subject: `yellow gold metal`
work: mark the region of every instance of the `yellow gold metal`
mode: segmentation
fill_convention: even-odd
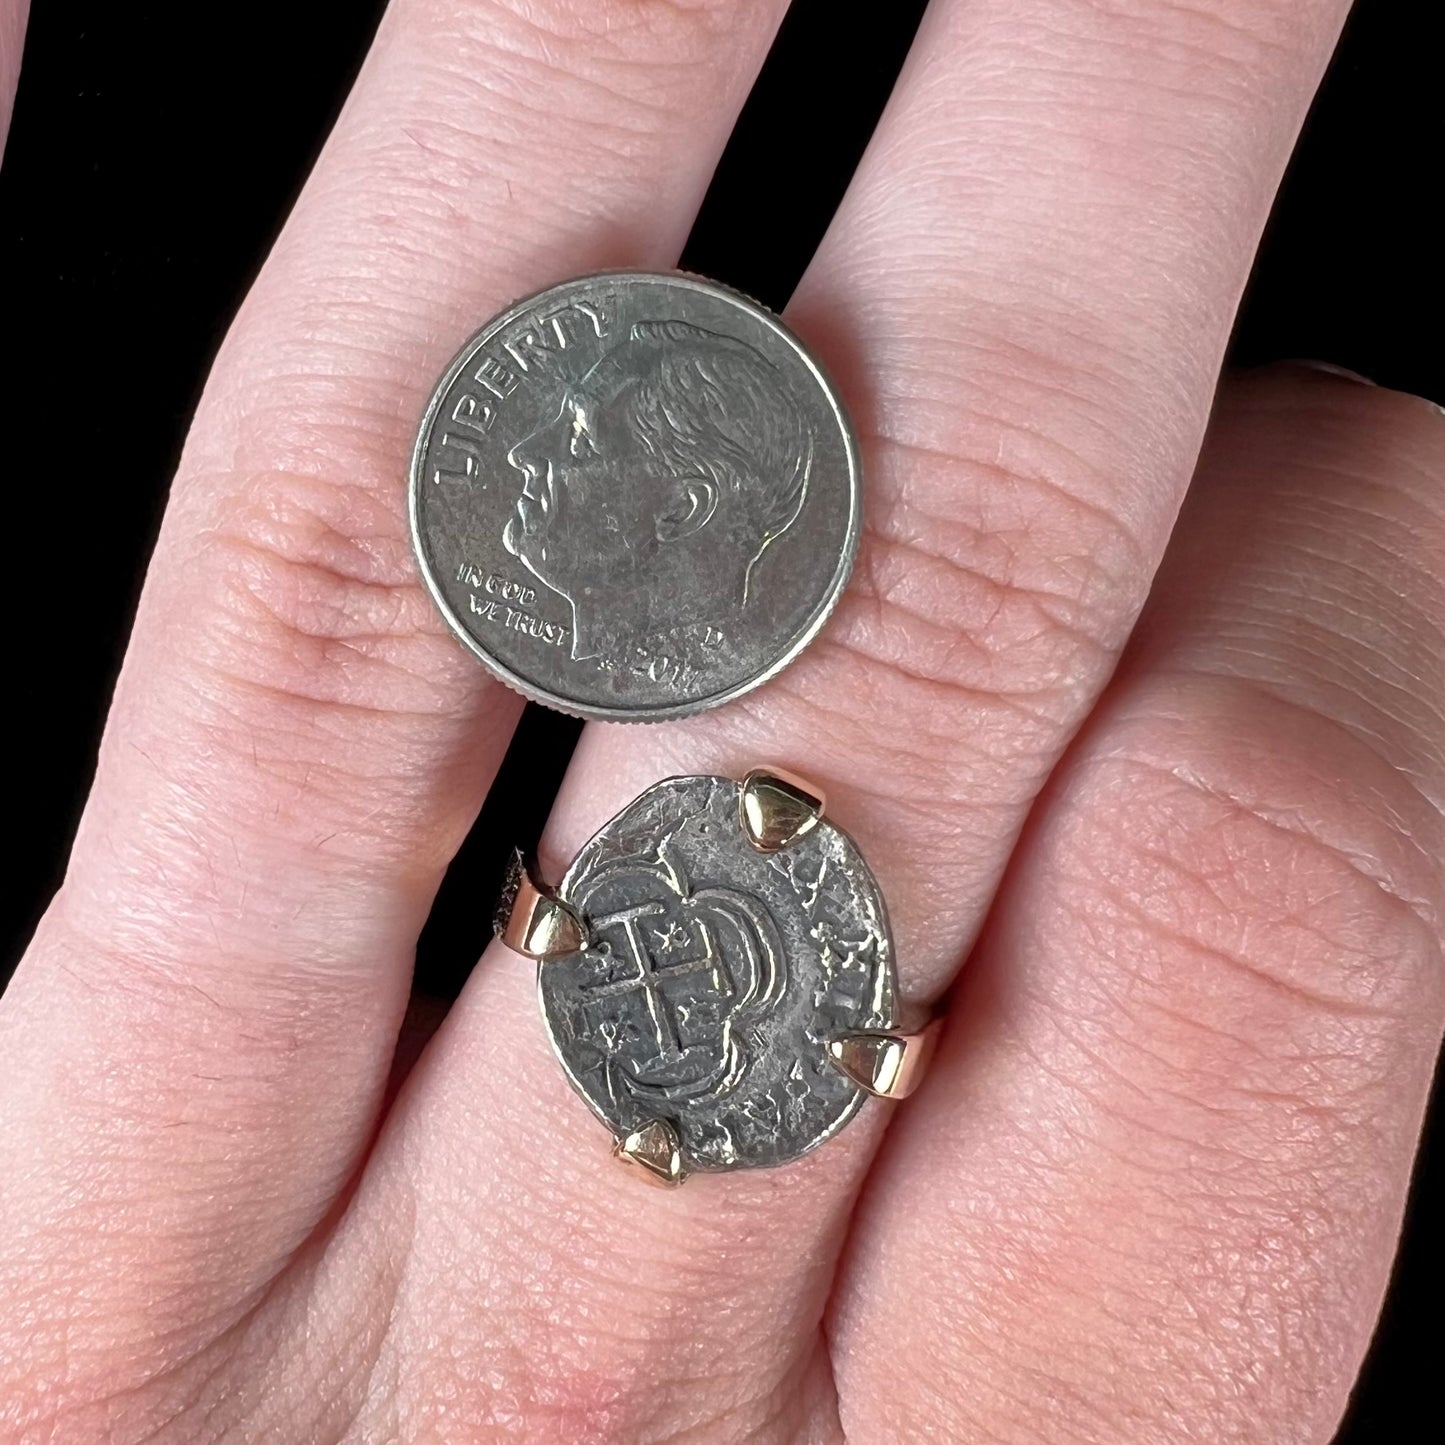
[[[825,799],[821,790],[793,774],[771,769],[754,769],[742,780],[739,805],[740,823],[749,842],[761,852],[770,853],[785,849],[809,832],[824,815]]]
[[[682,1161],[679,1137],[674,1127],[665,1120],[657,1119],[618,1139],[614,1146],[614,1156],[651,1185],[668,1188],[680,1185],[686,1176]]]
[[[887,1099],[907,1098],[922,1082],[942,1024],[896,1008],[892,948],[877,882],[849,840],[825,821],[822,790],[790,773],[759,767],[736,783],[713,777],[676,778],[655,786],[598,833],[574,862],[557,890],[540,881],[531,859],[515,853],[494,921],[497,935],[509,948],[539,962],[538,988],[551,1041],[571,1080],[611,1129],[614,1158],[649,1186],[677,1187],[696,1171],[784,1163],[830,1135],[858,1106],[860,1092]],[[837,936],[852,940],[842,966],[867,970],[840,1001],[828,993],[835,956],[825,948],[791,953],[785,939],[814,925],[816,894],[805,899],[797,884],[816,851],[829,867],[830,907],[838,910]],[[770,1101],[797,1079],[806,1097],[823,1054],[850,1086],[813,1091],[813,1114],[791,1118]],[[683,861],[711,885],[695,892],[662,852],[683,822],[701,814],[712,821],[688,831]],[[753,1113],[759,1103],[774,1110],[774,1127],[749,1134],[743,1154],[726,1129],[729,1109]],[[636,1069],[637,1092],[618,1093],[609,1058],[626,1033],[625,1075]],[[715,915],[738,933],[714,935],[702,921]],[[594,1037],[595,998],[612,999]],[[737,1088],[737,1097],[716,1106],[715,1093]],[[833,936],[814,926],[813,938],[824,946]],[[604,868],[609,887],[599,894],[594,882]],[[791,862],[767,857],[797,846]],[[802,919],[778,930],[801,907]],[[633,925],[645,915],[649,932]]]
[[[579,952],[586,944],[586,930],[578,914],[558,899],[553,891],[536,880],[527,859],[519,852],[514,852],[496,920],[497,935],[510,949],[539,961]]]
[[[934,1020],[918,1032],[880,1031],[859,1031],[828,1041],[827,1055],[836,1068],[869,1094],[890,1099],[902,1099],[914,1092],[921,1082],[935,1048],[942,1020]]]

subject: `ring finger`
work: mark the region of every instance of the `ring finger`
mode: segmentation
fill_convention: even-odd
[[[1445,469],[1445,423],[1422,401],[1294,367],[1236,379],[1223,390],[1205,459],[1128,661],[1052,784],[955,999],[956,1013],[927,1092],[892,1132],[857,1223],[832,1321],[848,1433],[861,1439],[1318,1441],[1331,1438],[1365,1350],[1388,1273],[1445,1007],[1441,954],[1445,675],[1445,535],[1438,501]],[[899,1346],[883,1390],[878,1355]]]

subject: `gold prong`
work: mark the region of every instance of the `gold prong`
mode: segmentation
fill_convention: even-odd
[[[822,791],[795,775],[771,769],[754,769],[742,780],[739,805],[740,823],[751,845],[765,853],[777,852],[787,848],[810,831],[824,815],[825,800]]]
[[[654,1119],[614,1141],[614,1156],[650,1184],[661,1187],[676,1187],[684,1181],[686,1174],[683,1166],[678,1133],[672,1124],[662,1119]]]
[[[579,915],[555,895],[554,891],[537,881],[526,857],[518,849],[512,855],[503,892],[498,904],[495,922],[496,934],[505,945],[527,957],[541,961],[578,952],[586,945],[586,930]]]
[[[893,1031],[856,1031],[830,1040],[827,1046],[828,1057],[835,1067],[858,1086],[874,1096],[895,1099],[905,1098],[919,1086],[934,1051],[941,1021],[935,1020],[916,1033]]]

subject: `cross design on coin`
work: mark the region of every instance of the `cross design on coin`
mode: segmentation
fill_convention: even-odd
[[[908,1032],[898,1026],[891,939],[879,885],[851,840],[824,817],[818,790],[781,774],[756,769],[740,782],[710,774],[666,779],[644,792],[585,844],[554,889],[524,871],[508,895],[501,938],[538,964],[538,989],[551,1044],[569,1080],[613,1134],[617,1157],[654,1183],[675,1184],[692,1172],[778,1165],[812,1150],[844,1126],[868,1095],[903,1098],[921,1078],[937,1029]]]
[[[726,998],[734,991],[706,921],[696,919],[693,926],[702,951],[694,956],[658,958],[644,942],[645,923],[670,911],[664,903],[649,903],[612,913],[594,921],[598,934],[620,933],[628,956],[622,961],[634,970],[630,976],[588,986],[584,991],[589,1004],[642,992],[661,1062],[678,1063],[685,1053],[678,1012],[686,1006],[671,987],[678,981],[704,973],[710,976],[711,992]],[[670,954],[679,942],[685,942],[690,935],[673,919],[664,930],[651,930],[660,943],[659,951]]]

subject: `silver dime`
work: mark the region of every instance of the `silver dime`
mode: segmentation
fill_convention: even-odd
[[[739,784],[724,777],[674,778],[651,787],[596,834],[580,852],[558,889],[558,898],[582,917],[590,941],[586,949],[539,965],[539,993],[554,1050],[575,1087],[619,1138],[660,1119],[675,1127],[687,1169],[715,1170],[780,1164],[803,1154],[837,1132],[867,1096],[826,1057],[829,1041],[858,1030],[891,1029],[895,1012],[895,978],[889,929],[879,888],[851,840],[825,819],[784,850],[767,855],[749,844],[739,822]]]
[[[529,697],[583,717],[645,721],[683,715],[732,699],[772,676],[798,654],[826,620],[851,567],[860,523],[860,480],[853,434],[833,389],[801,343],[773,315],[728,289],[685,275],[617,272],[570,280],[516,304],[471,339],[442,378],[424,418],[413,457],[410,494],[413,540],[426,583],[451,628],[502,679]]]

